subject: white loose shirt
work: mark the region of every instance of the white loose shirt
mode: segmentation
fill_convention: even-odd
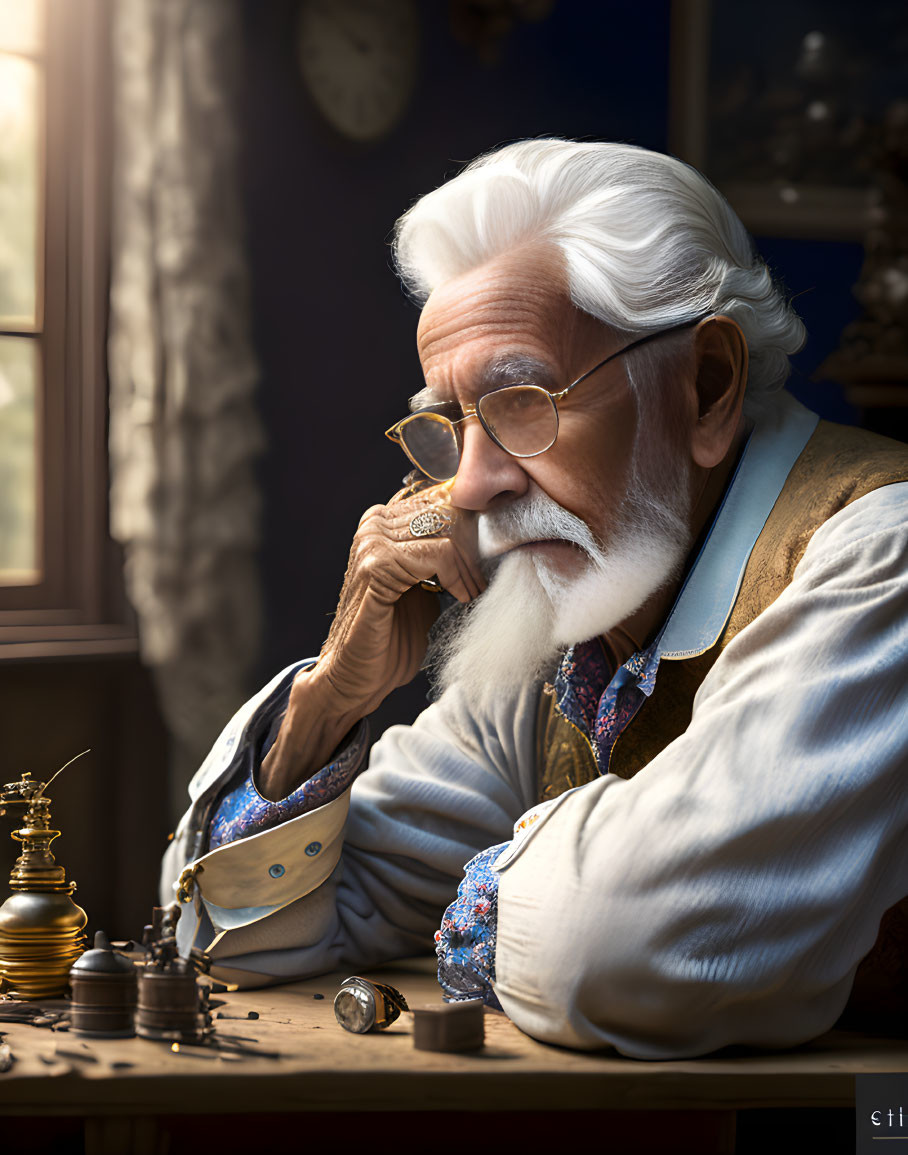
[[[496,994],[517,1027],[542,1040],[578,1048],[614,1047],[633,1058],[677,1058],[702,1054],[731,1043],[789,1047],[831,1027],[847,1001],[856,967],[875,942],[882,914],[908,893],[908,765],[908,483],[870,492],[832,517],[815,532],[788,588],[722,650],[696,695],[690,727],[629,781],[608,774],[547,804],[500,858]],[[190,786],[192,802],[165,857],[161,888],[166,900],[184,863],[201,864],[198,945],[208,945],[218,975],[245,985],[300,978],[345,966],[362,967],[432,949],[433,935],[471,856],[512,836],[513,825],[536,805],[536,684],[470,712],[455,687],[408,727],[392,726],[372,748],[367,769],[339,799],[277,827],[203,853],[213,801],[233,774],[266,703],[304,663],[284,671],[233,718]],[[661,660],[678,660],[709,648],[727,622],[753,543],[817,419],[784,394],[757,425],[716,522],[663,631]],[[188,908],[179,927],[186,948],[197,922]]]

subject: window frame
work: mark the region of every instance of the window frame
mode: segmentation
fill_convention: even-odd
[[[110,252],[110,163],[111,157],[110,0],[46,0],[46,21],[42,195],[44,227],[39,227],[39,307],[39,381],[38,398],[41,579],[36,584],[0,586],[0,659],[133,652],[137,650],[137,631],[123,591],[121,554],[108,534],[107,370],[106,355]]]

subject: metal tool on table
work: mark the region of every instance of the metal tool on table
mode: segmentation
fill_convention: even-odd
[[[140,1037],[182,1043],[204,1042],[211,1034],[212,1022],[208,1005],[209,989],[197,981],[199,973],[207,970],[207,958],[201,951],[193,950],[189,958],[179,956],[176,940],[176,926],[181,914],[180,904],[176,902],[166,907],[154,907],[152,924],[146,926],[143,941],[146,951],[146,961],[139,974],[136,1031]]]
[[[49,846],[61,833],[51,827],[50,800],[44,791],[56,775],[47,783],[34,781],[26,771],[18,781],[5,784],[0,791],[0,815],[11,814],[21,821],[20,828],[12,832],[12,838],[22,844],[22,852],[12,868],[9,884],[12,893],[0,908],[0,993],[27,1000],[59,997],[67,990],[70,968],[85,948],[84,929],[88,915],[72,899],[77,883],[66,881],[65,869],[56,863]]]

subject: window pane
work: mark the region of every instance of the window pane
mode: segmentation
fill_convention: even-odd
[[[39,73],[36,65],[25,59],[0,53],[0,328],[35,327],[36,321],[37,279],[38,135],[38,95]]]
[[[42,50],[43,44],[43,28],[44,6],[42,0],[0,0],[0,49],[34,54]]]
[[[32,584],[39,581],[38,538],[37,445],[36,441],[38,361],[37,341],[32,338],[0,338],[0,585],[17,585]]]

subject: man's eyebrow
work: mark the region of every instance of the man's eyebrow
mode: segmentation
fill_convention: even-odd
[[[488,363],[481,372],[476,382],[477,396],[490,390],[515,383],[530,383],[549,388],[557,387],[558,383],[550,365],[540,359],[527,355],[505,355]],[[447,401],[438,388],[428,385],[409,399],[409,409],[412,413]]]
[[[555,379],[551,366],[541,359],[528,355],[504,355],[489,363],[480,375],[478,385],[481,391],[510,384],[529,383],[540,385],[554,385]]]
[[[440,404],[442,400],[437,389],[432,386],[427,385],[421,390],[409,398],[408,405],[409,411],[412,413]]]

